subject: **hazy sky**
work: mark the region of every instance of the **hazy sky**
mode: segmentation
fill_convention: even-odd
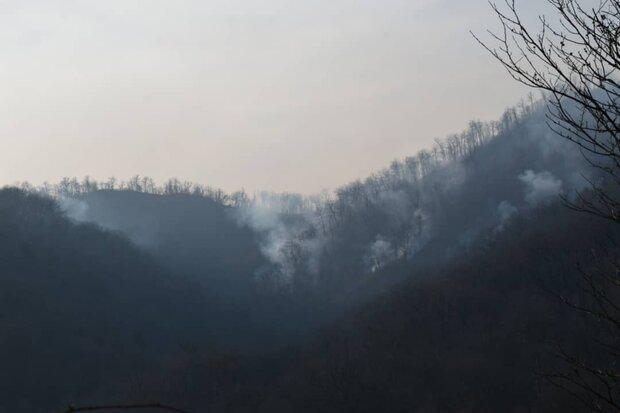
[[[406,156],[430,145],[434,138],[462,130],[470,119],[493,120],[526,93],[468,35],[470,29],[480,32],[496,24],[485,0],[91,0],[0,0],[0,183],[56,181],[63,176],[120,177],[143,173],[160,180],[173,176],[231,190],[242,188],[312,192],[342,184],[385,166],[393,158]],[[539,0],[520,1],[530,11]]]

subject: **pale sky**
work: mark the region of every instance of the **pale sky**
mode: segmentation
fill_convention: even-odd
[[[475,42],[468,32],[497,26],[486,0],[40,0],[0,0],[0,185],[27,180],[36,184],[71,176],[105,179],[113,175],[123,179],[135,174],[148,175],[158,180],[174,177],[229,189],[313,192],[336,187],[386,166],[389,162],[430,146],[434,138],[461,131],[470,119],[496,120],[507,106],[516,104],[528,91],[508,78],[507,74]],[[530,13],[539,0],[521,0]]]

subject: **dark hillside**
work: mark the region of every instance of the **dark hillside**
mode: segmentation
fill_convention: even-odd
[[[0,190],[0,303],[1,359],[2,370],[0,410],[30,412],[53,406],[59,408],[69,400],[78,400],[83,397],[120,391],[133,378],[162,364],[183,345],[183,338],[203,341],[207,334],[195,334],[202,330],[209,307],[200,289],[188,280],[162,271],[150,255],[133,246],[127,239],[89,224],[76,224],[66,218],[53,201],[13,189]]]
[[[151,179],[135,177],[126,182],[65,179],[53,187],[4,190],[0,191],[0,294],[0,317],[6,372],[0,383],[9,395],[0,408],[26,412],[69,402],[108,400],[157,400],[197,411],[341,412],[470,411],[580,411],[539,375],[559,362],[547,352],[555,342],[603,365],[607,361],[591,343],[610,338],[558,300],[558,295],[583,300],[579,270],[610,266],[603,259],[620,239],[620,233],[601,220],[571,211],[558,200],[583,188],[583,176],[599,179],[570,145],[548,134],[542,109],[534,104],[507,112],[498,123],[472,122],[464,132],[438,141],[433,148],[396,162],[366,179],[343,186],[330,195],[307,197],[294,194],[230,194],[173,179],[159,188]]]
[[[164,387],[156,381],[151,390],[172,403],[198,411],[206,409],[213,412],[235,411],[282,412],[392,412],[501,411],[520,412],[583,411],[583,406],[543,378],[561,364],[554,356],[558,344],[589,357],[597,358],[601,350],[595,340],[608,338],[592,327],[590,320],[560,302],[557,296],[580,297],[578,263],[587,269],[597,263],[591,252],[620,239],[620,231],[613,231],[600,220],[569,211],[563,205],[552,204],[518,217],[501,233],[489,233],[489,237],[478,242],[457,259],[418,269],[409,279],[364,306],[353,315],[344,317],[312,344],[297,348],[286,348],[258,357],[235,353],[204,353],[183,361],[163,379]],[[217,385],[217,391],[204,391]]]

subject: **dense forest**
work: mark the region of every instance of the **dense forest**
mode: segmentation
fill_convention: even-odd
[[[136,176],[126,181],[65,178],[60,182],[36,187],[25,183],[0,190],[0,337],[2,343],[0,412],[62,411],[70,404],[159,402],[193,412],[305,412],[582,411],[576,386],[557,381],[574,365],[568,355],[580,355],[598,366],[608,366],[610,353],[602,350],[614,337],[578,308],[589,299],[583,284],[608,270],[620,241],[620,230],[599,217],[570,210],[574,200],[589,196],[588,182],[601,180],[601,172],[586,161],[575,146],[554,136],[547,127],[544,106],[532,100],[508,110],[498,122],[472,122],[464,132],[440,140],[430,149],[397,161],[367,178],[315,196],[267,193],[231,193],[173,179],[159,186],[151,178]]]

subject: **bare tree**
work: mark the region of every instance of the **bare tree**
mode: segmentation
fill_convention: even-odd
[[[540,15],[538,27],[532,28],[525,24],[516,5],[516,0],[505,0],[505,6],[501,7],[494,3],[490,3],[501,24],[501,31],[495,32],[489,31],[492,39],[488,44],[475,35],[476,40],[492,54],[507,70],[514,79],[523,84],[544,91],[548,108],[548,124],[557,134],[577,145],[591,165],[602,172],[603,180],[589,180],[592,196],[588,197],[580,193],[580,203],[573,203],[573,207],[620,222],[620,199],[617,194],[620,183],[620,79],[617,74],[620,67],[620,47],[618,41],[620,33],[620,0],[545,0],[555,14],[551,18]],[[594,4],[586,8],[583,3]]]
[[[617,74],[620,67],[620,0],[545,0],[554,13],[552,17],[540,16],[538,27],[531,29],[523,20],[514,0],[505,0],[503,7],[490,3],[501,24],[501,32],[490,32],[492,45],[487,44],[474,35],[475,39],[498,60],[515,80],[527,86],[543,91],[547,105],[547,123],[554,132],[577,145],[588,162],[600,173],[597,179],[587,178],[590,185],[589,191],[578,194],[578,201],[569,202],[569,206],[620,223],[620,131],[620,79]],[[552,382],[579,398],[592,412],[617,412],[620,408],[620,321],[620,281],[619,248],[599,248],[607,257],[594,259],[594,264],[581,271],[582,277],[578,281],[577,296],[560,297],[565,304],[579,312],[589,320],[588,329],[594,335],[590,337],[600,355],[596,357],[578,355],[576,351],[559,344],[557,354],[565,368],[545,374]]]
[[[580,265],[576,288],[577,294],[564,295],[556,294],[562,303],[581,314],[586,325],[585,329],[588,335],[587,346],[586,355],[558,342],[554,353],[564,367],[551,371],[545,371],[544,376],[557,386],[567,391],[578,399],[592,411],[601,412],[620,412],[620,269],[620,246],[616,245],[612,248],[602,247],[592,251],[592,262],[586,269]]]

